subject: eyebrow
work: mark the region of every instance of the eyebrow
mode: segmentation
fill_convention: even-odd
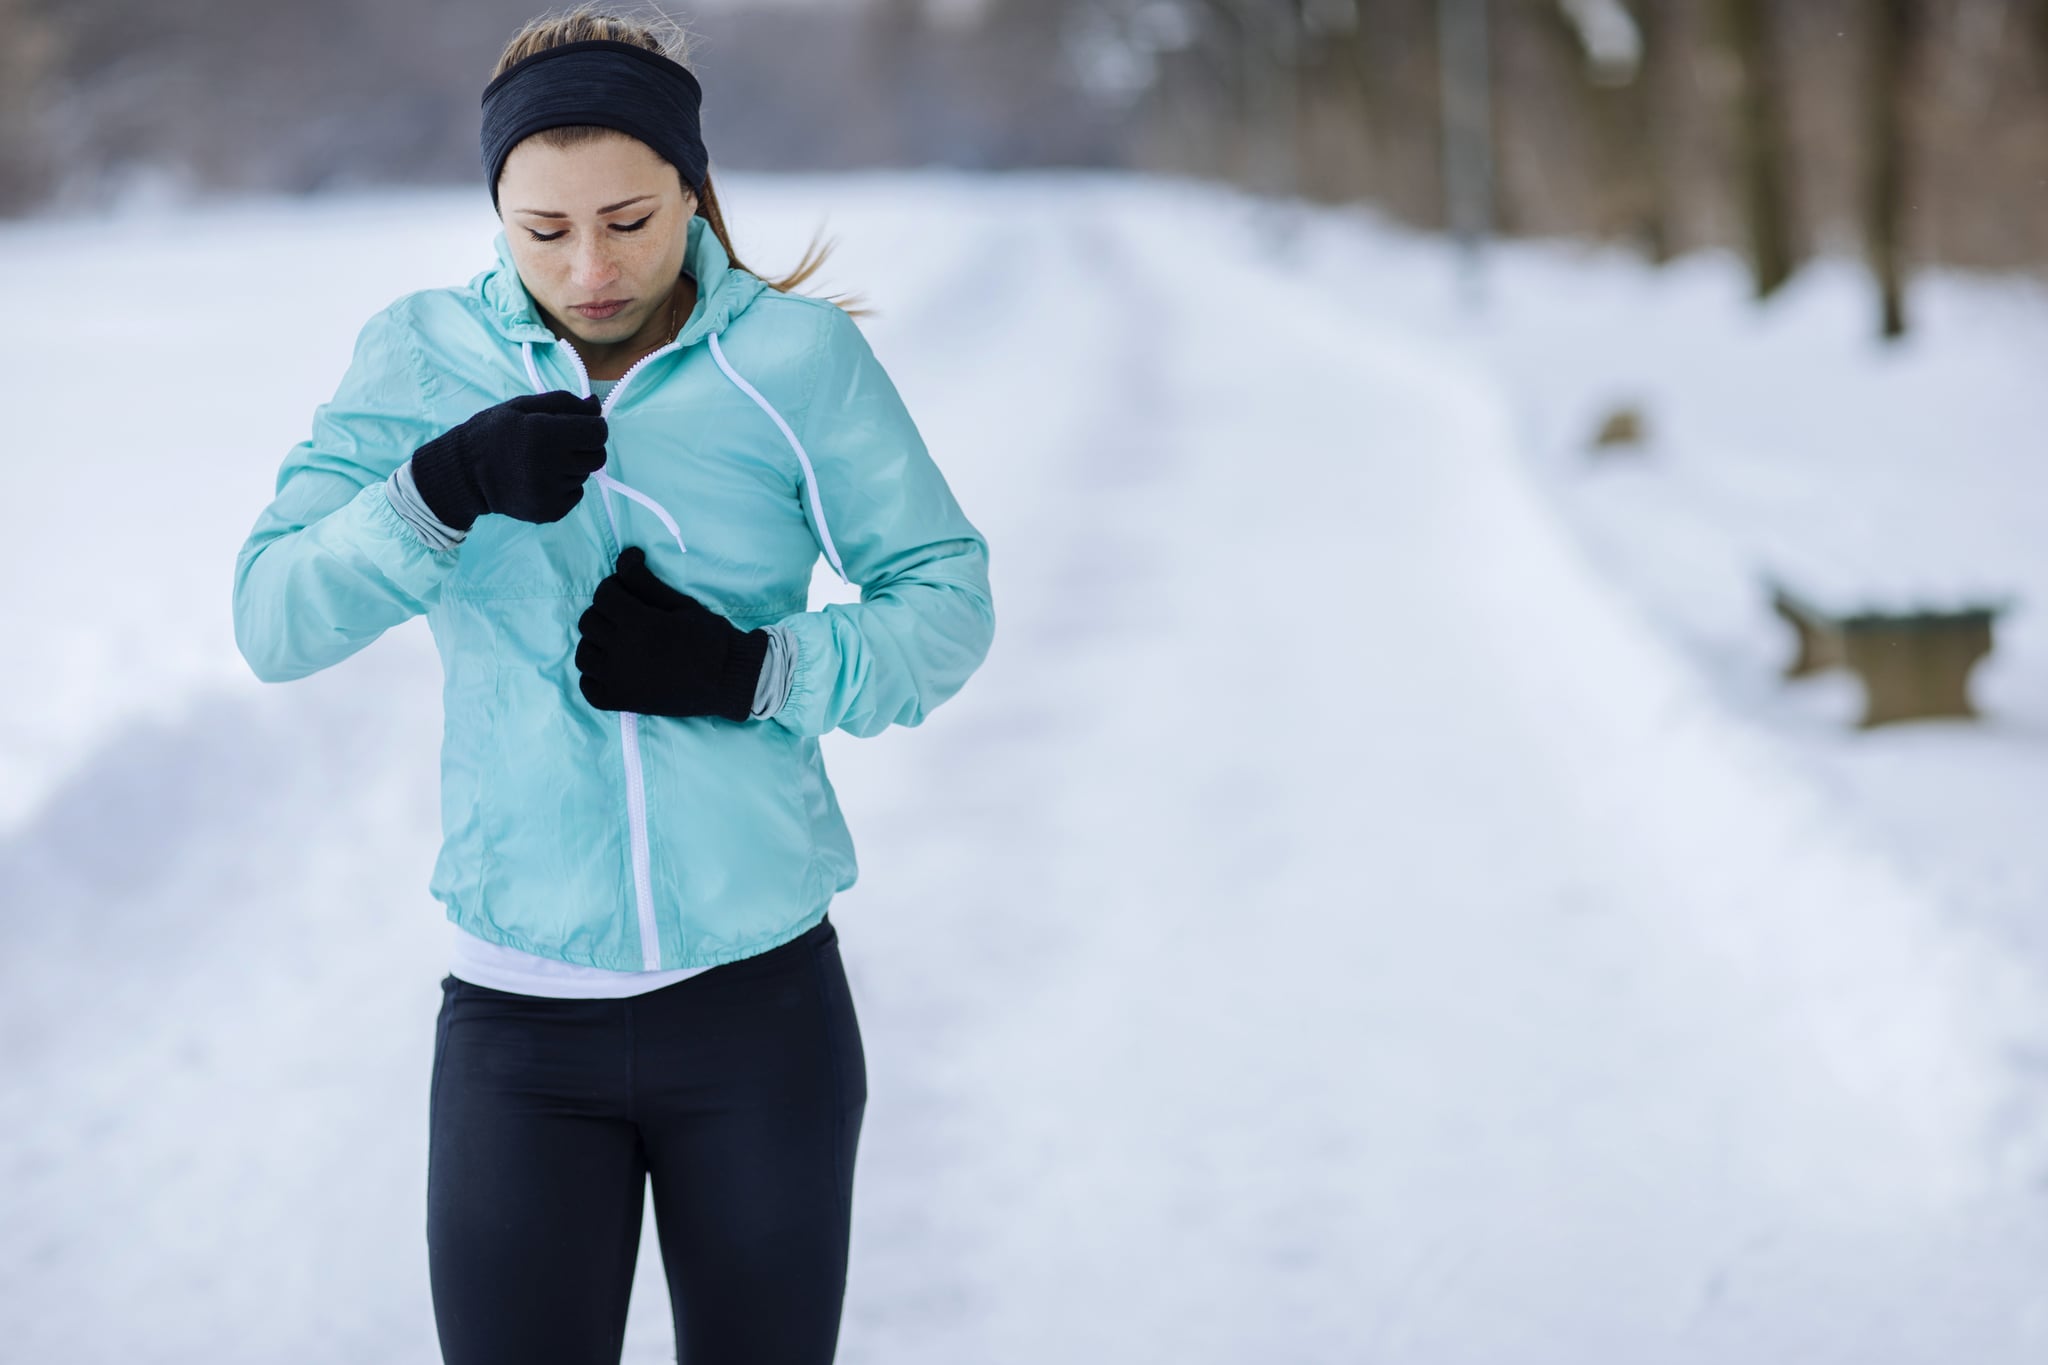
[[[607,214],[654,197],[649,193],[601,207],[596,212],[601,215]],[[525,208],[518,208],[514,212],[547,219],[560,219],[570,217],[565,213]]]

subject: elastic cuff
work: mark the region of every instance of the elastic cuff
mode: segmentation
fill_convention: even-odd
[[[408,460],[400,464],[386,480],[387,494],[393,507],[405,521],[411,525],[431,550],[444,553],[456,548],[469,532],[448,526],[435,517],[418,492],[413,475],[412,462]]]
[[[789,691],[795,659],[796,647],[793,635],[787,628],[777,624],[761,628],[768,635],[768,646],[759,680],[756,686],[751,712],[752,717],[763,719],[775,717],[785,703]]]
[[[741,635],[729,644],[718,685],[719,715],[728,720],[743,722],[750,718],[758,684],[768,650],[768,636],[764,630],[757,629]]]

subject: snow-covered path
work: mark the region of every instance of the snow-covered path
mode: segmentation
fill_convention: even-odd
[[[1371,327],[1256,248],[1256,218],[1217,214],[1215,198],[1111,181],[752,181],[733,217],[772,263],[833,203],[840,277],[885,308],[870,332],[993,553],[999,638],[983,674],[923,729],[829,746],[865,871],[835,911],[865,1033],[871,1080],[842,1358],[849,1361],[2033,1361],[2048,1352],[2039,1078],[2008,1059],[2042,1038],[2017,981],[1907,889],[1622,609],[1525,486],[1501,399],[1454,357]],[[422,890],[432,851],[436,660],[413,628],[305,684],[198,688],[175,721],[118,729],[0,849],[6,1189],[0,1219],[0,1335],[35,1360],[432,1360],[422,1253],[425,1083],[443,928]],[[670,1358],[652,1231],[645,1241],[627,1359]],[[477,231],[473,211],[445,206],[424,227],[394,214],[366,255]],[[260,496],[276,453],[255,452],[227,485]],[[217,565],[222,603],[235,545],[193,544]],[[193,608],[193,631],[225,631],[221,602]]]

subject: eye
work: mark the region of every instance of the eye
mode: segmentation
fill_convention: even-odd
[[[651,213],[630,224],[614,224],[613,226],[616,231],[629,233],[639,231],[654,215]]]
[[[541,242],[550,242],[558,239],[565,234],[566,230],[559,230],[553,233],[545,234],[529,229],[529,234],[533,240]]]

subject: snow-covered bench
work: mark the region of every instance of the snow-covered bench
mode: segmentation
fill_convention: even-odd
[[[2009,597],[1957,570],[1947,557],[1917,553],[1914,546],[1894,543],[1863,557],[1822,553],[1816,541],[1844,539],[1817,527],[1802,545],[1778,536],[1761,548],[1765,583],[1775,611],[1797,631],[1798,654],[1785,670],[1788,679],[1845,666],[1860,676],[1865,691],[1864,728],[1922,717],[1969,717],[1977,715],[1968,690],[1974,665],[1992,652],[1994,621],[2011,606]]]

